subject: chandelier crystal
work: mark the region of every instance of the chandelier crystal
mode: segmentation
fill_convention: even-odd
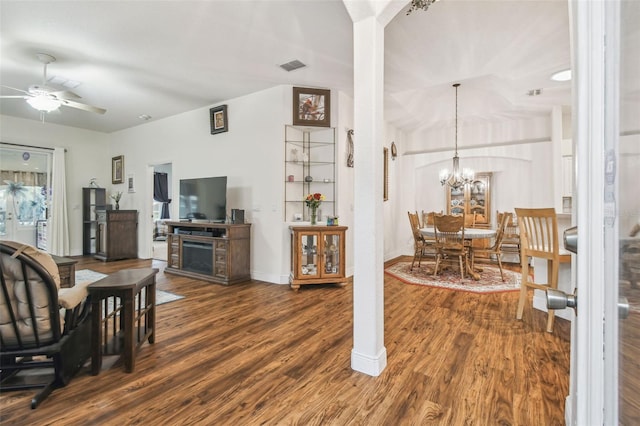
[[[455,151],[453,159],[453,169],[450,173],[448,169],[441,170],[439,175],[440,183],[444,186],[445,184],[455,189],[472,183],[474,179],[474,173],[472,169],[466,168],[460,170],[458,153],[457,149],[458,129],[458,88],[461,84],[457,83],[452,85],[454,86],[456,93],[455,104],[456,108],[455,113]]]
[[[411,3],[410,7],[406,14],[406,15],[410,15],[413,11],[421,9],[422,10],[427,11],[430,5],[434,3],[439,0],[412,0]]]

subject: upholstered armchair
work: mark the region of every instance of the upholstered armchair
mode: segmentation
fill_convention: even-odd
[[[60,279],[57,267],[50,255],[31,246],[9,241],[0,241],[0,377],[0,391],[42,388],[32,399],[31,407],[36,408],[55,388],[64,387],[90,356],[91,340],[91,320],[86,285],[81,283],[71,288],[60,288]],[[47,381],[39,382],[31,375],[26,379],[24,370],[48,369]]]

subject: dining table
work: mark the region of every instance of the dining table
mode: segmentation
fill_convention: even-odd
[[[476,228],[464,227],[464,239],[469,241],[476,239],[488,239],[496,236],[496,230],[488,228]],[[435,238],[435,230],[433,226],[426,226],[419,229],[420,232],[424,237]],[[479,268],[473,271],[467,260],[466,265],[467,273],[477,281],[481,278],[478,272],[483,271]],[[469,247],[473,250],[470,242]]]

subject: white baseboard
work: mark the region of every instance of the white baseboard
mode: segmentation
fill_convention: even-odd
[[[574,422],[572,407],[573,407],[572,402],[573,400],[571,395],[568,395],[565,399],[565,425],[571,425],[575,424],[575,420]]]
[[[379,353],[374,357],[367,356],[352,349],[351,358],[351,365],[352,369],[375,377],[379,376],[386,367],[387,363],[387,358],[386,349],[384,346]]]

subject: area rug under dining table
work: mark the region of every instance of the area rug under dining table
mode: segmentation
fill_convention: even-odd
[[[479,265],[482,269],[480,276],[480,280],[476,281],[472,278],[466,275],[462,280],[458,269],[446,269],[440,272],[437,276],[433,277],[433,265],[423,264],[419,267],[415,265],[411,271],[411,262],[400,261],[385,268],[385,273],[405,283],[409,284],[427,286],[458,291],[464,291],[478,293],[490,293],[514,291],[518,291],[520,287],[521,274],[503,268],[505,282],[502,281],[499,268],[494,266],[485,264]]]

